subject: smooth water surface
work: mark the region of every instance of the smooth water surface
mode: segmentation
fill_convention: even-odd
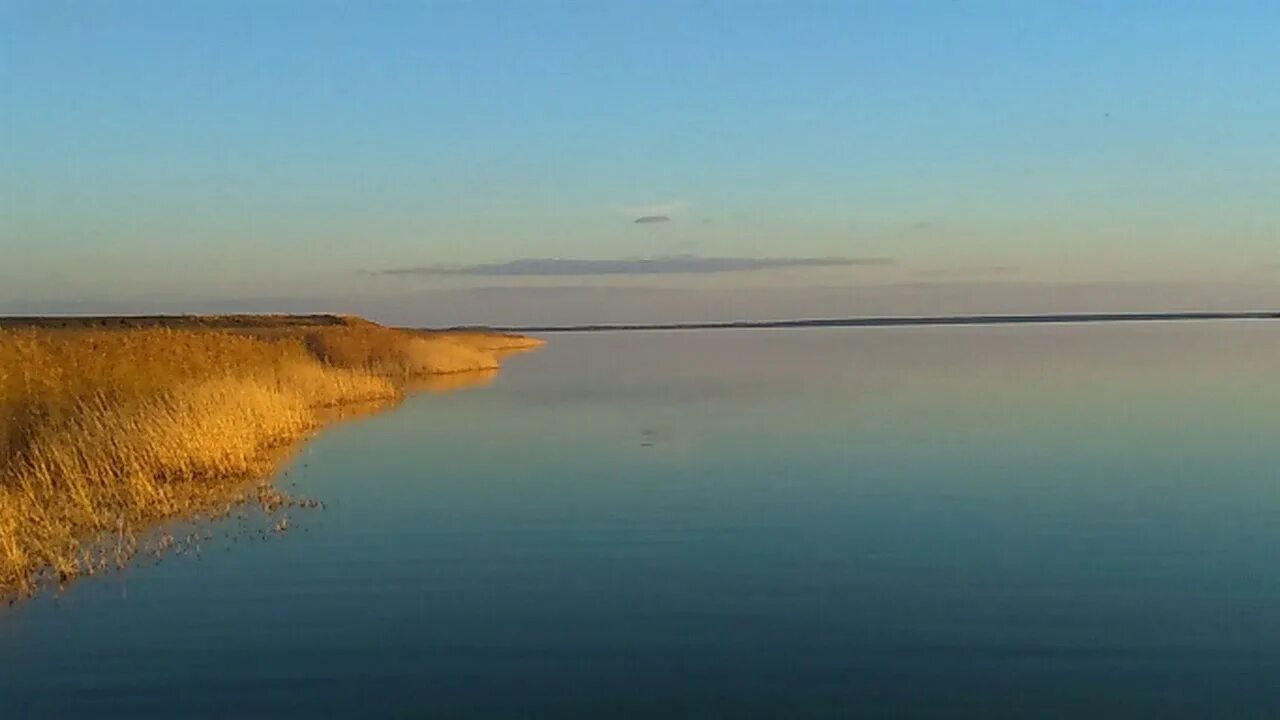
[[[911,328],[556,335],[542,352],[514,358],[491,386],[444,395],[424,394],[385,414],[331,428],[303,450],[281,482],[328,506],[292,515],[290,532],[263,541],[230,540],[220,527],[198,557],[174,557],[0,611],[0,716],[7,718],[490,717],[1274,717],[1280,709],[1280,326],[1263,322],[1097,326]]]

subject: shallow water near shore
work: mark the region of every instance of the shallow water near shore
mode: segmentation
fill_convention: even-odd
[[[77,582],[64,592],[0,610],[0,715],[7,717],[951,717],[1271,717],[1280,703],[1280,484],[1279,325],[1263,321],[1109,326],[905,328],[558,334],[538,353],[512,357],[487,385],[446,394],[418,394],[391,411],[329,428],[299,452],[277,483],[326,506],[289,514],[289,532],[244,539],[215,523],[200,551]]]

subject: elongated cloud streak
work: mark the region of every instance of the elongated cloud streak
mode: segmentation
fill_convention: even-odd
[[[468,276],[585,276],[610,275],[701,274],[759,271],[790,268],[810,268],[889,265],[895,261],[888,258],[797,257],[765,258],[675,256],[647,259],[606,259],[528,258],[496,263],[487,263],[456,267],[446,266],[433,266],[394,268],[381,271],[381,275]]]

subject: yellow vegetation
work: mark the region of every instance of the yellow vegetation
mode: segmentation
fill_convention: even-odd
[[[0,593],[30,591],[46,569],[63,578],[94,571],[131,546],[133,534],[164,518],[222,511],[254,492],[246,480],[265,475],[272,465],[274,449],[288,446],[321,422],[323,408],[355,402],[393,400],[425,375],[496,368],[504,340],[397,330],[343,317],[332,323],[217,321],[151,323],[122,329],[25,327],[0,329]],[[113,546],[102,538],[120,538]]]
[[[494,352],[463,343],[454,338],[425,336],[377,326],[350,326],[318,329],[305,335],[305,342],[313,354],[327,364],[370,371],[381,375],[402,379],[424,375],[468,371],[490,370],[498,367],[498,359]]]
[[[425,337],[443,340],[448,340],[475,349],[499,353],[516,352],[539,347],[545,343],[541,339],[516,334],[467,330],[455,331],[418,331]]]

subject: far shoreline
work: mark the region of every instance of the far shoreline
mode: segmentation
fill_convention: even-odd
[[[1202,312],[1132,312],[1110,313],[1012,314],[982,314],[935,316],[886,316],[748,321],[555,325],[501,326],[462,326],[448,329],[456,332],[471,331],[505,333],[546,333],[762,329],[851,328],[925,326],[1014,325],[1077,324],[1246,320],[1280,320],[1280,311],[1206,311]]]

